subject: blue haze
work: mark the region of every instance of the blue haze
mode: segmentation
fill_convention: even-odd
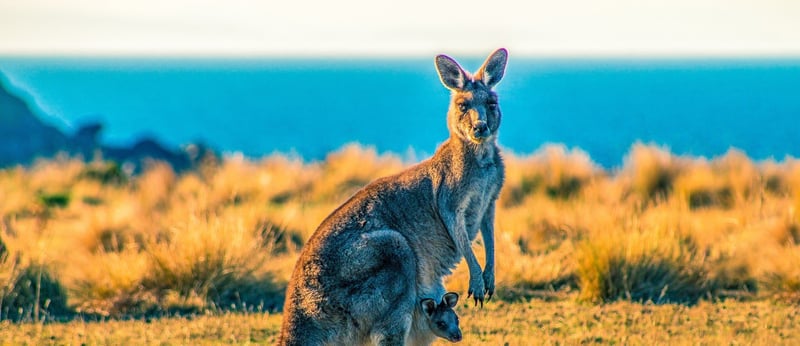
[[[307,159],[317,159],[351,141],[375,146],[379,150],[403,154],[411,148],[422,156],[429,154],[447,137],[445,117],[449,93],[439,82],[431,59],[382,60],[357,59],[307,60],[245,59],[189,59],[167,58],[129,59],[0,57],[0,72],[13,91],[31,101],[43,119],[71,133],[87,121],[101,121],[105,125],[103,141],[110,144],[127,144],[142,136],[152,136],[174,146],[200,140],[226,152],[239,151],[250,157],[293,151]],[[606,167],[619,166],[630,147],[636,141],[668,146],[674,153],[708,156],[721,155],[733,146],[758,159],[800,155],[800,59],[638,60],[614,59],[528,59],[511,57],[505,78],[498,87],[503,117],[499,143],[515,153],[530,153],[549,141],[583,149],[597,162]],[[468,70],[476,69],[481,59],[459,59]]]

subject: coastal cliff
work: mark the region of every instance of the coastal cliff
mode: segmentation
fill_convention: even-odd
[[[67,134],[40,119],[22,97],[11,92],[4,78],[0,74],[0,168],[18,165],[28,165],[40,158],[49,158],[62,153],[72,156],[79,156],[87,160],[98,157],[132,167],[136,171],[140,170],[147,160],[155,160],[167,162],[176,170],[184,170],[193,168],[205,158],[210,156],[217,157],[214,152],[203,144],[190,144],[180,149],[167,148],[156,139],[150,138],[141,138],[130,146],[111,146],[103,144],[100,140],[102,124],[92,123],[82,126],[74,134]]]

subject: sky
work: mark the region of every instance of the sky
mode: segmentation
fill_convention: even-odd
[[[507,47],[516,55],[553,56],[800,56],[800,0],[669,0],[665,1],[633,0],[558,1],[548,0],[509,1],[504,0],[462,1],[403,0],[399,1],[355,0],[316,1],[298,0],[262,1],[234,0],[148,0],[126,1],[102,0],[0,0],[0,55],[161,56],[424,56],[439,52],[482,55],[498,47]]]

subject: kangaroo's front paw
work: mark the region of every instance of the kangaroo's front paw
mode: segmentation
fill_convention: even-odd
[[[494,270],[485,270],[482,275],[483,276],[483,280],[487,296],[487,301],[491,300],[492,297],[494,293],[495,287],[495,279]]]
[[[476,307],[479,302],[482,308],[485,294],[485,289],[484,280],[481,275],[470,275],[470,281],[468,293],[468,299],[472,295],[474,299]]]

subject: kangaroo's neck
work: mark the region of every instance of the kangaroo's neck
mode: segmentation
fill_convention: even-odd
[[[484,168],[495,164],[498,153],[498,149],[494,139],[485,141],[481,143],[475,143],[457,136],[451,136],[448,141],[455,162],[462,162],[467,166],[475,166]]]

